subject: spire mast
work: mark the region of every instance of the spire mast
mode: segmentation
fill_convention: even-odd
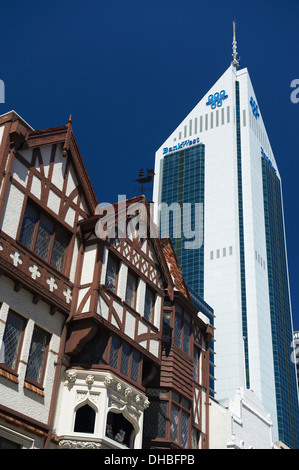
[[[236,69],[236,71],[239,65],[239,62],[237,58],[237,49],[236,32],[236,24],[234,20],[233,22],[233,42],[232,44],[233,48],[233,52],[232,57],[233,55],[233,60],[231,63]]]

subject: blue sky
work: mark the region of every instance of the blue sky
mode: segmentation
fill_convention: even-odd
[[[248,68],[267,130],[283,181],[285,216],[293,312],[294,328],[299,330],[299,255],[297,244],[299,153],[299,105],[291,102],[291,81],[299,77],[298,45],[299,41],[299,0],[271,1],[241,1],[158,0],[145,1],[139,0],[100,0],[24,1],[1,2],[0,30],[1,34],[0,63],[0,77],[6,84],[6,103],[0,105],[0,115],[14,108],[35,129],[64,125],[72,113],[74,133],[99,202],[116,202],[118,194],[136,195],[134,180],[141,168],[153,168],[155,151],[229,66],[231,60],[232,20],[237,22],[238,51],[241,57],[240,66]]]

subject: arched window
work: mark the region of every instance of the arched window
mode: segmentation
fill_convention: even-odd
[[[86,403],[85,405],[77,409],[76,414],[74,429],[74,432],[89,433],[93,433],[94,431],[95,419],[96,414],[94,409]]]
[[[124,445],[128,447],[133,448],[133,444],[134,428],[132,424],[120,413],[117,413],[110,411],[107,416],[106,432],[106,436],[117,441]]]

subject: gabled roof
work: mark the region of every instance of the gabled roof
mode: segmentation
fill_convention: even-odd
[[[57,143],[63,143],[63,156],[69,156],[77,174],[78,179],[85,194],[87,203],[89,207],[90,212],[94,213],[98,204],[97,199],[92,186],[85,166],[74,135],[72,129],[72,121],[71,116],[65,126],[56,127],[47,129],[42,129],[30,132],[28,138],[27,143],[29,148]]]
[[[184,278],[183,278],[181,266],[178,263],[175,251],[170,237],[161,239],[161,244],[165,258],[167,262],[170,273],[171,274],[175,289],[180,292],[191,302],[191,297]]]
[[[98,221],[104,217],[105,217],[105,229],[107,229],[114,224],[116,228],[122,222],[131,220],[137,213],[140,207],[140,204],[144,205],[146,213],[147,237],[151,242],[155,251],[156,256],[167,284],[167,288],[170,298],[173,298],[173,291],[174,285],[160,240],[158,237],[158,229],[153,221],[150,207],[146,200],[145,196],[141,195],[113,204],[109,205],[111,217],[109,216],[109,212],[105,214],[104,208],[101,212],[79,222],[78,225],[83,232],[94,230]],[[140,222],[142,219],[142,213],[140,216]],[[128,208],[130,209],[129,214],[128,213]]]
[[[72,129],[72,122],[71,115],[66,125],[44,129],[35,130],[14,111],[10,111],[0,117],[0,123],[10,123],[11,128],[10,132],[11,140],[17,139],[18,133],[22,132],[22,149],[30,148],[34,148],[46,145],[63,144],[63,155],[70,158],[77,177],[81,187],[85,195],[86,202],[88,206],[90,213],[94,214],[98,203],[81,155],[74,135]]]

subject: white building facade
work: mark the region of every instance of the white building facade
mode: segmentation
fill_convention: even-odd
[[[255,394],[250,390],[241,387],[237,390],[235,395],[226,407],[214,400],[210,398],[210,449],[279,449],[278,443],[273,442],[273,426],[270,415],[266,412],[262,404]]]

